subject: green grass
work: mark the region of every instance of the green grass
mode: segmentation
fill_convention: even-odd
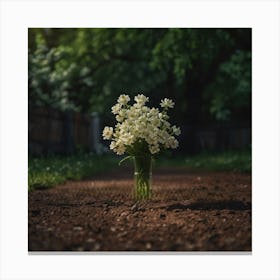
[[[92,176],[101,172],[109,170],[115,167],[117,168],[121,157],[103,156],[98,156],[90,154],[82,154],[84,155],[62,156],[51,156],[44,158],[29,158],[28,175],[28,190],[45,189],[60,184],[68,180],[78,180]],[[216,171],[228,171],[251,172],[251,151],[236,152],[232,151],[231,152],[217,153],[205,153],[191,157],[184,156],[178,157],[168,156],[157,158],[154,163],[156,167],[161,166],[185,167],[193,170]],[[124,164],[133,164],[129,162]]]
[[[230,152],[216,153],[205,153],[190,157],[185,156],[183,157],[161,157],[155,161],[156,166],[171,166],[186,167],[194,170],[215,171],[228,171],[247,172],[251,172],[251,151],[228,151]]]
[[[43,189],[49,188],[62,183],[68,180],[79,180],[85,178],[110,169],[117,166],[119,160],[114,157],[110,156],[98,156],[90,154],[82,154],[84,155],[62,156],[50,156],[43,158],[29,158],[28,165],[28,190]]]

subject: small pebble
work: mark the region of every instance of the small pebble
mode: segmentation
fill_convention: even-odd
[[[95,251],[100,250],[101,246],[99,243],[97,243],[93,246],[95,247],[93,248]]]
[[[146,243],[146,249],[149,249],[147,250],[151,249],[152,246],[150,242]]]
[[[129,214],[126,212],[122,212],[120,215],[120,217],[127,216]]]
[[[76,226],[72,229],[76,231],[81,231],[83,228],[79,226]]]
[[[88,243],[93,243],[94,241],[94,239],[90,238],[88,239],[87,240]]]

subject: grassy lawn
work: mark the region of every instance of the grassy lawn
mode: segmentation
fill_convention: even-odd
[[[29,158],[28,167],[28,190],[43,189],[51,187],[64,182],[67,180],[79,180],[96,174],[100,172],[108,170],[112,168],[118,164],[118,160],[114,157],[108,156],[99,156],[88,154],[83,155],[63,156],[52,156],[41,158]]]
[[[155,166],[170,166],[187,167],[194,170],[215,171],[230,171],[247,172],[251,172],[251,151],[232,151],[220,153],[203,153],[192,157],[184,156],[173,158],[175,157],[161,157],[155,161]]]
[[[118,163],[122,157],[113,157],[109,155],[103,156],[99,156],[88,154],[83,155],[63,156],[51,156],[43,158],[29,158],[28,177],[28,189],[31,190],[48,188],[64,182],[67,180],[78,180],[92,176],[101,172],[106,171],[118,166]],[[194,170],[215,171],[228,171],[251,172],[251,151],[244,151],[242,152],[206,153],[191,157],[185,156],[176,157],[172,156],[161,156],[154,161],[155,167],[160,166],[186,167]],[[122,165],[132,164],[133,163],[128,161]]]

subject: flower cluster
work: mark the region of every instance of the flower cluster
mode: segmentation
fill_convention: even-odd
[[[174,107],[174,102],[171,100],[166,98],[160,102],[160,106],[164,109],[161,111],[156,108],[150,108],[145,105],[150,99],[142,94],[140,94],[134,97],[135,104],[129,106],[130,97],[127,95],[120,95],[117,104],[112,107],[112,112],[115,116],[117,121],[115,128],[106,126],[103,131],[103,138],[106,140],[111,140],[110,148],[120,156],[126,152],[130,155],[156,154],[162,149],[170,148],[174,149],[178,147],[178,141],[175,137],[181,133],[179,127],[173,126],[168,122],[169,117],[167,113],[168,109]]]

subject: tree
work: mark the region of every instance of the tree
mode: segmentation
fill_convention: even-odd
[[[96,111],[101,113],[108,123],[111,117],[110,108],[121,93],[136,94],[140,92],[147,94],[156,106],[163,97],[175,98],[176,102],[176,113],[172,116],[177,122],[186,125],[188,129],[187,145],[190,151],[196,151],[196,130],[199,125],[211,122],[223,122],[231,120],[245,119],[250,121],[251,107],[251,29],[223,29],[161,28],[157,29],[149,28],[136,29],[132,28],[113,28],[82,29],[29,29],[29,103],[52,106],[66,110],[71,109],[86,112]]]

